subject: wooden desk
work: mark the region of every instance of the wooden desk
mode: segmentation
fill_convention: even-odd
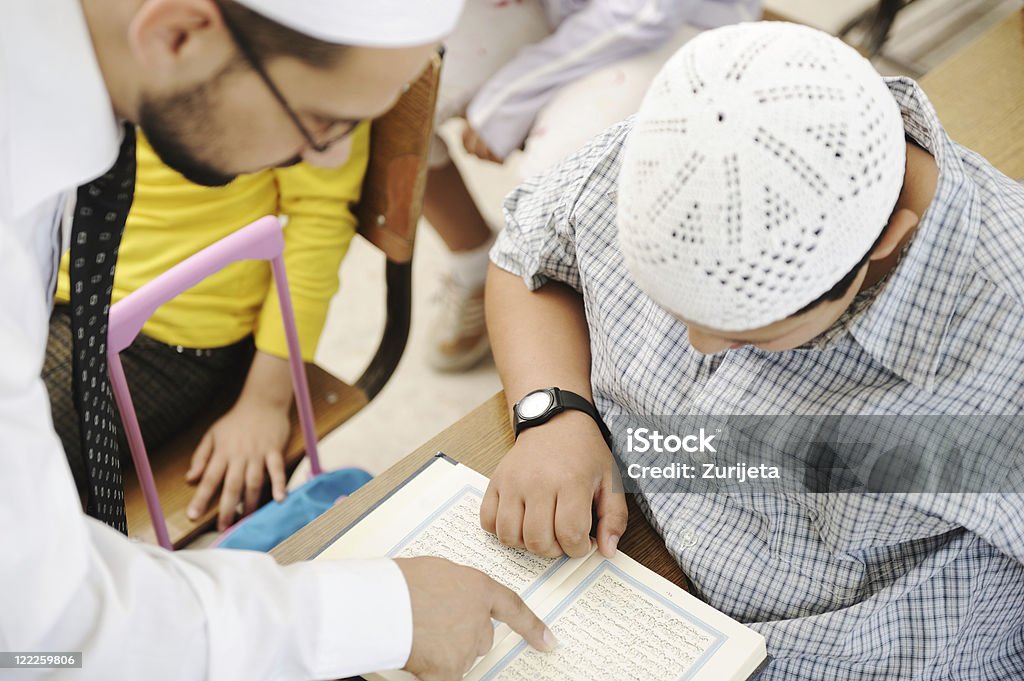
[[[499,393],[377,477],[344,502],[333,508],[272,550],[271,555],[284,564],[308,559],[362,514],[419,468],[439,450],[489,477],[503,455],[512,446],[513,436],[503,393]],[[661,539],[645,520],[629,495],[628,499],[630,515],[629,526],[619,544],[621,550],[644,565],[684,588],[688,587],[687,580],[678,565],[667,552]]]
[[[1004,173],[1014,179],[1024,179],[1024,11],[1012,15],[924,76],[919,82],[934,104],[944,126],[954,140],[984,156]]]

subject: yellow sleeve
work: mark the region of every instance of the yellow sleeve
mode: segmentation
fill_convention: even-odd
[[[351,208],[359,199],[369,155],[369,123],[362,123],[353,134],[350,157],[344,165],[336,169],[318,168],[305,163],[274,171],[279,191],[279,212],[288,218],[284,233],[285,246],[284,257],[303,359],[312,362],[326,318],[329,303],[339,286],[339,267],[358,228]],[[282,358],[288,355],[276,288],[271,286],[260,312],[255,331],[255,341],[258,349]]]

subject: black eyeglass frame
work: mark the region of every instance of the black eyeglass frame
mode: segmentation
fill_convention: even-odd
[[[238,28],[230,21],[223,11],[221,14],[225,27],[245,59],[261,79],[285,112],[310,148],[319,153],[327,152],[330,147],[351,134],[358,125],[359,121],[347,122],[345,129],[341,130],[324,141],[318,142],[313,134],[302,122],[298,114],[288,102],[283,94],[270,77],[254,50]]]

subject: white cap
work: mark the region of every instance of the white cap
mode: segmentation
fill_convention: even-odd
[[[735,331],[757,329],[792,315],[830,290],[862,260],[887,224],[902,188],[906,151],[902,116],[893,96],[872,65],[844,42],[814,29],[778,22],[739,24],[701,34],[677,52],[661,70],[645,96],[625,147],[618,191],[618,240],[627,266],[640,288],[659,304],[686,319],[716,330]]]
[[[463,0],[235,0],[240,4],[282,25],[309,36],[330,43],[366,47],[395,48],[415,46],[439,41],[453,31],[462,9]]]

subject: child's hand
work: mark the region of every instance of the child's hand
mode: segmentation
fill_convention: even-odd
[[[190,468],[186,474],[186,481],[199,484],[187,512],[190,518],[195,519],[205,512],[214,494],[223,482],[219,505],[218,531],[224,531],[234,520],[239,502],[244,500],[243,516],[257,510],[264,481],[264,469],[269,473],[274,500],[281,501],[286,497],[286,480],[283,457],[283,449],[290,433],[289,409],[278,404],[256,399],[247,399],[243,397],[207,431],[193,455]]]
[[[596,423],[587,415],[573,411],[566,411],[543,425],[523,431],[512,449],[504,456],[492,477],[481,505],[480,515],[482,527],[497,536],[502,543],[547,557],[561,556],[563,552],[572,557],[584,556],[590,549],[591,507],[596,506],[598,520],[597,535],[599,549],[604,556],[614,556],[619,538],[626,529],[628,513],[624,493],[612,491],[618,472],[611,454]]]
[[[488,147],[486,143],[479,136],[473,128],[467,123],[462,136],[464,148],[467,152],[483,160],[499,164],[503,163],[502,159],[498,158]]]

